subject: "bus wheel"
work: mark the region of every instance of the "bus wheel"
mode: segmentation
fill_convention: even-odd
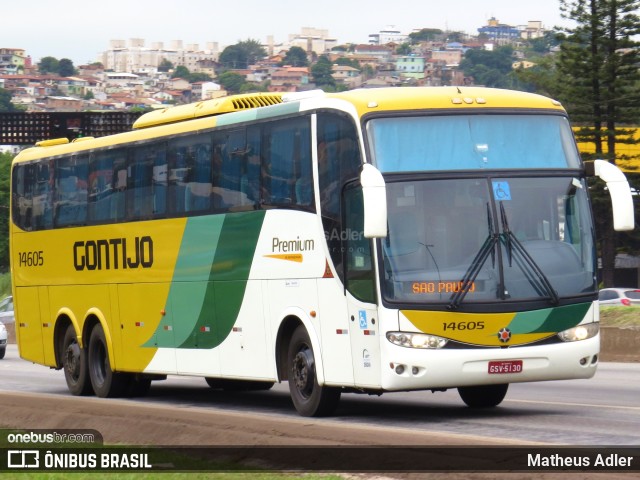
[[[460,396],[467,406],[475,408],[488,408],[497,406],[502,402],[507,392],[509,384],[501,384],[499,385],[491,385],[464,387],[459,387],[458,390]]]
[[[88,354],[88,363],[91,382],[93,389],[97,396],[102,397],[116,397],[123,396],[126,392],[127,388],[130,384],[130,379],[127,374],[114,372],[111,368],[109,360],[106,341],[103,329],[101,325],[96,325],[92,330],[89,341]]]
[[[79,346],[73,325],[69,325],[66,330],[63,340],[62,349],[62,364],[68,389],[73,395],[82,396],[92,394],[92,387],[88,372],[86,351]]]
[[[340,388],[319,386],[317,381],[314,354],[308,334],[304,326],[300,325],[293,333],[288,350],[288,380],[291,397],[297,411],[303,416],[324,416],[332,414],[337,407],[341,393]]]

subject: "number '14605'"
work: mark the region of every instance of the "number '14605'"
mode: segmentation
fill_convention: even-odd
[[[19,262],[19,266],[25,266],[29,267],[36,266],[43,266],[44,262],[44,258],[43,251],[18,252]]]
[[[453,322],[443,323],[443,331],[452,330],[480,330],[484,329],[485,325],[484,326],[484,321],[472,321],[468,322]]]

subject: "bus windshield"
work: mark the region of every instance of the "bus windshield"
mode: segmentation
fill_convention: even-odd
[[[569,123],[565,117],[557,115],[477,114],[476,115],[418,116],[375,118],[367,122],[367,133],[374,164],[382,172],[405,172],[454,170],[542,168],[580,168],[580,161]]]
[[[571,176],[521,177],[476,176],[472,178],[427,179],[395,182],[393,177],[387,179],[387,195],[389,214],[387,238],[382,239],[383,275],[383,296],[387,302],[425,304],[444,303],[451,309],[476,303],[494,302],[542,301],[547,305],[557,304],[560,299],[594,293],[596,288],[594,236],[584,180]]]

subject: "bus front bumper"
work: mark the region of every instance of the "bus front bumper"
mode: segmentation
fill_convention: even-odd
[[[547,345],[515,347],[511,348],[444,349],[430,350],[410,348],[387,344],[383,347],[382,358],[381,384],[383,390],[392,391],[453,388],[464,386],[591,378],[596,372],[600,347],[600,334],[586,340]]]

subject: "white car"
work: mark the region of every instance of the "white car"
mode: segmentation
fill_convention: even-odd
[[[599,291],[599,303],[602,305],[615,305],[634,306],[632,305],[640,306],[640,289],[632,288],[606,288]]]
[[[0,322],[3,322],[5,324],[10,324],[15,322],[14,313],[13,298],[12,296],[8,296],[1,301],[0,302]]]
[[[7,330],[5,326],[1,321],[0,323],[0,359],[4,358],[6,352],[7,338]]]

